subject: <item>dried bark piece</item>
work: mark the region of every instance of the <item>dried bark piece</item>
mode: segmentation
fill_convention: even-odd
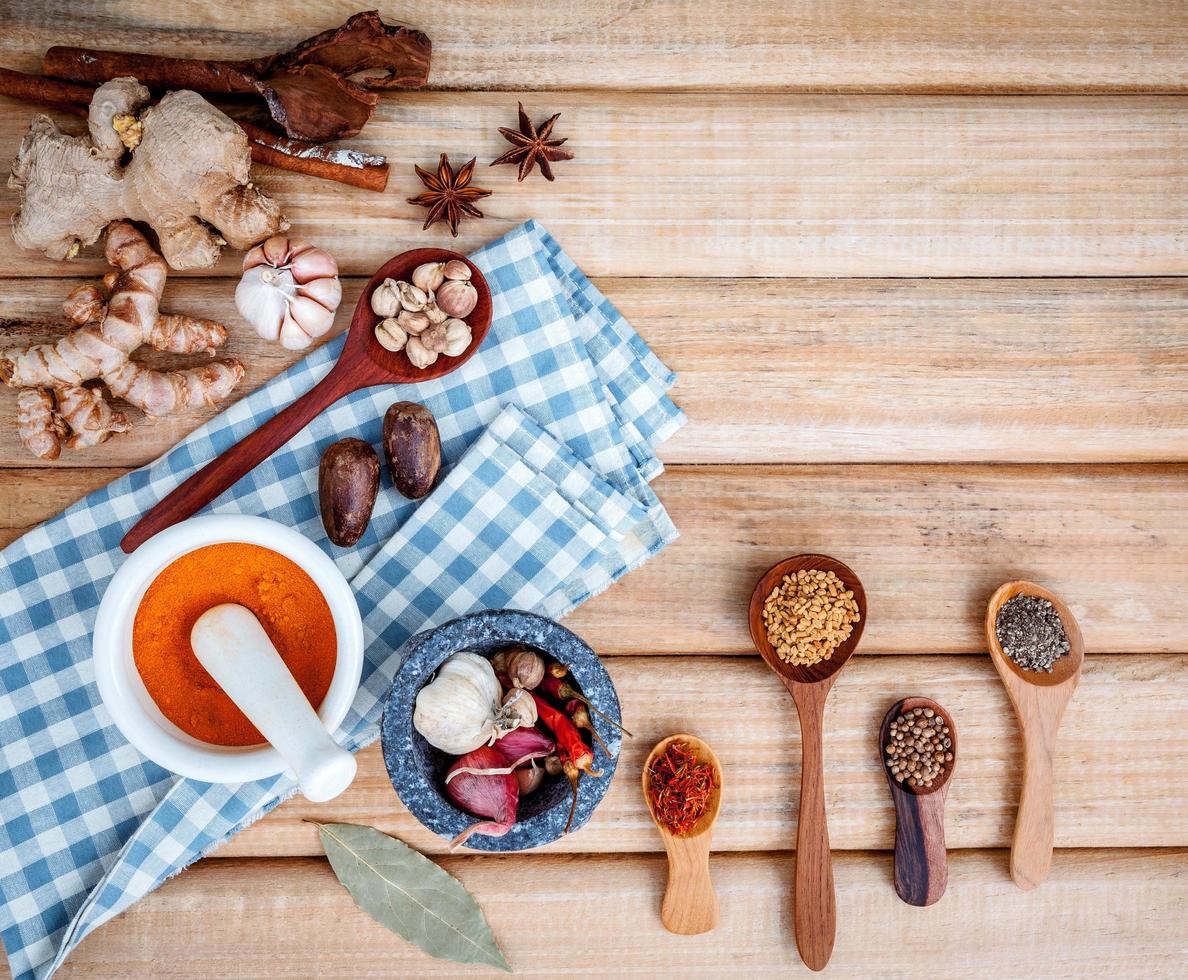
[[[154,88],[185,89],[217,94],[255,94],[263,98],[272,116],[290,137],[318,143],[357,135],[378,104],[377,88],[418,88],[427,81],[431,52],[430,40],[422,33],[399,25],[385,25],[374,10],[353,16],[342,27],[311,37],[287,52],[247,61],[209,61],[61,46],[50,47],[43,59],[43,73],[56,78],[98,84],[127,74]]]

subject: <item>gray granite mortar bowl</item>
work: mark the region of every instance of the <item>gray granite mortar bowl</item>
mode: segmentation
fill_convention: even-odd
[[[380,726],[382,749],[388,774],[401,801],[426,827],[449,840],[480,819],[457,808],[444,793],[444,777],[453,758],[429,745],[411,724],[416,694],[429,682],[438,666],[456,652],[467,651],[486,656],[512,644],[526,645],[566,665],[584,696],[602,712],[620,723],[621,707],[609,675],[592,649],[571,631],[546,617],[514,610],[493,610],[460,617],[410,639],[399,652],[404,659],[385,698]],[[534,793],[520,800],[516,824],[502,838],[475,834],[464,845],[472,849],[500,852],[527,850],[562,837],[572,797],[568,780],[561,775],[548,778]],[[585,824],[607,791],[617,766],[621,738],[619,731],[592,713],[593,723],[611,752],[610,758],[596,743],[594,767],[604,772],[600,779],[582,775],[571,833]]]

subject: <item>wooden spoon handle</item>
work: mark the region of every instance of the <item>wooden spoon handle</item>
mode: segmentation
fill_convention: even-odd
[[[1054,839],[1053,759],[1056,733],[1055,722],[1050,726],[1042,723],[1042,719],[1036,717],[1034,725],[1022,725],[1024,747],[1023,780],[1011,853],[1010,869],[1012,878],[1021,889],[1030,890],[1043,883],[1050,870]]]
[[[662,921],[669,931],[677,934],[690,935],[705,933],[715,928],[719,920],[719,906],[709,871],[709,832],[695,838],[666,837],[665,841],[668,854],[668,881],[661,908]]]
[[[129,554],[155,534],[191,516],[218,496],[267,458],[327,407],[357,386],[345,371],[339,369],[341,360],[327,376],[306,393],[182,483],[145,514],[129,531],[121,541],[122,550]]]
[[[801,730],[803,758],[795,866],[794,923],[797,945],[803,961],[811,970],[820,971],[827,965],[832,953],[836,929],[835,892],[824,797],[823,732],[823,713],[828,684],[816,684],[805,695],[795,694]]]
[[[942,897],[947,886],[947,858],[944,831],[944,790],[925,796],[917,796],[903,790],[893,789],[892,794],[896,811],[896,837],[894,861],[894,880],[896,892],[905,903],[922,907],[932,905]]]

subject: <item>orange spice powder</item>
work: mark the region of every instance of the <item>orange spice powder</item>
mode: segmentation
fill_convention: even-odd
[[[312,578],[293,561],[267,548],[251,544],[231,543],[206,546],[182,556],[165,568],[150,585],[139,606],[133,625],[133,656],[147,690],[164,715],[185,732],[202,741],[227,746],[260,745],[264,738],[200,664],[190,645],[190,634],[198,617],[216,605],[234,602],[254,612],[312,706],[317,709],[327,693],[336,664],[337,635],[329,606]]]

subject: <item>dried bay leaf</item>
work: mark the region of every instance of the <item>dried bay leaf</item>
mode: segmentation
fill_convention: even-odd
[[[512,973],[477,903],[458,880],[427,858],[400,841],[368,826],[310,821],[316,824],[328,859],[335,874],[357,904],[383,926],[437,958],[466,963],[483,963]]]

